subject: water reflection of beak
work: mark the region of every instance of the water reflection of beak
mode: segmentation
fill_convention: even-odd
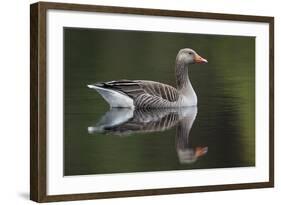
[[[196,147],[195,151],[195,155],[196,157],[200,157],[204,155],[208,152],[208,147]]]
[[[208,61],[197,54],[196,54],[194,58],[194,62],[199,64],[203,64],[208,63]]]

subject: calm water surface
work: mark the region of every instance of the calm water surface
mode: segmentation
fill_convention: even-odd
[[[255,166],[255,108],[254,103],[255,77],[255,39],[251,37],[227,36],[146,32],[121,31],[65,28],[64,33],[64,175],[79,175],[109,173],[157,171],[239,167],[250,166]],[[205,65],[193,65],[189,67],[190,78],[198,99],[198,106],[184,109],[133,110],[123,109],[111,109],[98,93],[85,86],[95,82],[122,79],[141,79],[158,81],[174,85],[174,62],[178,50],[185,47],[191,47],[210,62]]]

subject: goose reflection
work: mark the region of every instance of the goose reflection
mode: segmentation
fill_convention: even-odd
[[[198,158],[206,154],[208,150],[208,147],[198,147],[193,146],[190,142],[190,133],[191,129],[196,117],[197,113],[197,107],[187,107],[185,108],[172,108],[150,109],[135,109],[135,110],[127,108],[113,108],[102,116],[99,122],[94,126],[88,127],[88,131],[90,134],[97,133],[112,134],[121,136],[130,135],[135,133],[139,133],[158,132],[168,130],[176,126],[176,148],[180,164],[186,164],[195,162]]]

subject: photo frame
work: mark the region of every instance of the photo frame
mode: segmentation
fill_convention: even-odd
[[[37,202],[45,202],[123,197],[216,191],[273,187],[274,183],[274,17],[210,13],[183,11],[132,8],[60,3],[38,2],[30,6],[30,199]],[[101,174],[82,176],[77,175],[65,177],[63,169],[64,145],[63,97],[65,93],[63,83],[65,70],[63,40],[64,28],[81,28],[160,32],[191,34],[238,36],[250,36],[255,38],[255,90],[254,106],[255,110],[254,132],[255,136],[255,165],[249,168],[228,168],[197,170],[180,170],[175,171],[169,170],[150,172],[127,173]],[[197,25],[193,28],[179,29],[187,25]]]

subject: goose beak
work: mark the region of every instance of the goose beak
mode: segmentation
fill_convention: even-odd
[[[195,155],[196,157],[200,157],[204,155],[208,152],[208,147],[196,147],[195,151]]]
[[[197,54],[194,59],[194,62],[199,64],[203,64],[208,63],[208,61]]]

